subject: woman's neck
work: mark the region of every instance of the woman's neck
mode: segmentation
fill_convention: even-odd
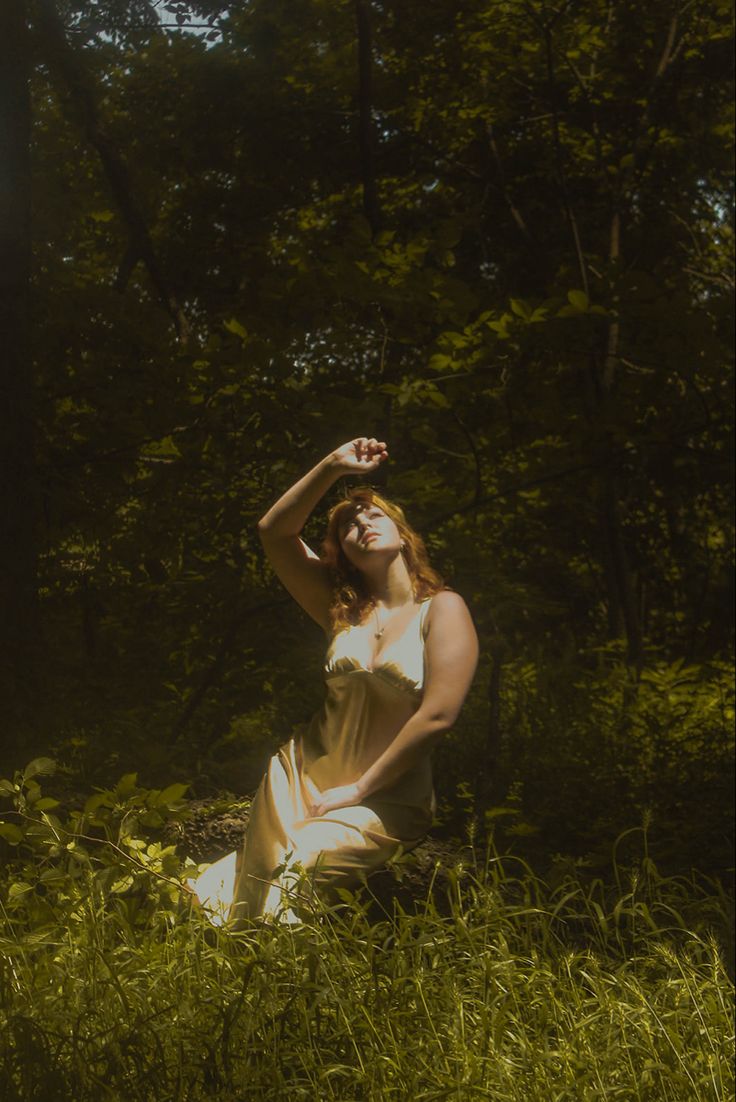
[[[376,602],[388,609],[396,609],[414,601],[414,595],[411,577],[402,556],[398,555],[387,565],[368,576],[367,580],[371,594]]]

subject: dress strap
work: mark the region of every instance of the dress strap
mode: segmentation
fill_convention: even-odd
[[[425,636],[425,624],[428,612],[432,601],[432,596],[424,600],[420,608],[419,619],[420,630],[423,640]]]

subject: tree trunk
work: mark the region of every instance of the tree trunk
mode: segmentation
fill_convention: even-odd
[[[30,53],[26,0],[6,0],[0,25],[0,347],[2,351],[0,358],[0,692],[8,722],[3,733],[6,747],[14,757],[28,741],[37,693],[35,656],[40,633],[36,579],[37,559],[37,488],[34,449],[33,390],[30,344],[30,93]]]
[[[35,28],[38,34],[42,55],[59,87],[68,93],[70,105],[87,139],[98,155],[119,211],[128,229],[129,243],[118,273],[117,287],[122,292],[137,262],[142,260],[160,301],[173,322],[180,342],[186,344],[190,337],[190,325],[184,310],[157,257],[147,223],[132,191],[127,166],[123,157],[113,145],[100,122],[94,86],[83,56],[70,47],[60,18],[53,0],[36,0],[35,11],[36,15]]]
[[[643,660],[643,644],[638,605],[636,598],[635,582],[630,569],[624,541],[619,508],[620,489],[614,475],[607,472],[601,511],[608,560],[610,567],[609,583],[613,586],[609,599],[612,603],[618,603],[623,620],[627,645],[627,660],[639,670]]]
[[[365,0],[356,0],[355,6],[358,38],[359,92],[359,138],[364,211],[374,236],[378,233],[380,222],[380,214],[375,174],[373,128],[372,115],[372,34],[369,3]]]
[[[601,515],[608,564],[609,600],[612,604],[618,602],[626,636],[628,661],[640,671],[643,661],[643,640],[634,580],[629,565],[623,526],[620,513],[621,489],[615,471],[615,443],[608,437],[607,444],[609,463],[605,469],[601,508]],[[621,335],[619,319],[615,317],[609,323],[606,352],[601,381],[601,412],[605,415],[615,384]],[[621,215],[617,206],[613,212],[610,229],[609,259],[613,262],[621,262]]]
[[[493,803],[495,797],[500,797],[498,770],[501,754],[501,746],[503,734],[501,723],[501,694],[504,665],[508,651],[506,642],[500,634],[495,633],[488,646],[491,662],[487,696],[488,708],[488,721],[482,761],[478,762],[474,791],[479,822],[482,826],[484,810]]]

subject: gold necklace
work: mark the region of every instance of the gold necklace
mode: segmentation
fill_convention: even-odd
[[[374,605],[373,611],[376,621],[377,630],[374,633],[374,638],[379,639],[382,637],[392,617],[390,615],[382,627],[381,627],[378,615],[377,606]],[[400,615],[401,610],[400,608],[399,613]]]
[[[378,629],[374,633],[374,639],[380,639],[383,635],[385,631],[386,625],[385,623],[383,627],[380,627],[380,622],[378,616],[377,608],[378,607],[374,606],[374,613],[376,621],[376,625]]]

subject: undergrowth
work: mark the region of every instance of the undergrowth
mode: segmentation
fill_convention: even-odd
[[[712,1102],[732,1098],[733,990],[723,959],[730,907],[719,882],[699,875],[662,877],[647,853],[644,829],[638,860],[622,868],[613,854],[611,877],[590,879],[572,863],[545,881],[518,857],[498,852],[491,837],[473,845],[406,910],[395,901],[390,914],[375,907],[369,887],[341,894],[338,904],[316,904],[313,919],[297,927],[257,924],[236,933],[212,926],[180,885],[192,868],[156,836],[167,820],[185,813],[182,789],[141,790],[132,776],[65,816],[42,795],[37,777],[52,765],[42,760],[0,787],[11,805],[0,824],[7,851],[2,893],[0,953],[0,1097],[9,1102],[234,1102],[247,1099],[386,1100],[494,1099],[498,1102],[585,1102],[603,1099],[649,1102]]]

